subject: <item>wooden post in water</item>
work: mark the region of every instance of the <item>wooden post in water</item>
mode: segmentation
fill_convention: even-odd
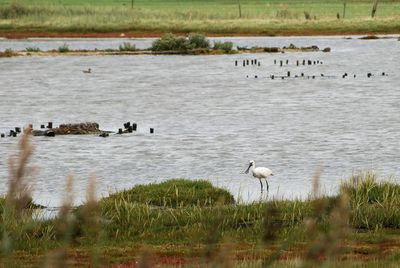
[[[377,10],[378,0],[374,0],[372,9],[371,16],[373,19],[375,16],[375,14]]]

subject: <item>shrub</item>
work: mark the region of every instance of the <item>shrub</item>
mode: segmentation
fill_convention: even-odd
[[[185,51],[189,49],[190,49],[190,45],[187,39],[183,37],[176,36],[172,34],[166,34],[161,37],[161,38],[154,41],[151,48],[152,51]]]
[[[218,41],[214,43],[214,49],[222,50],[227,53],[231,51],[232,51],[233,45],[233,43],[231,42],[220,42]]]
[[[28,52],[40,52],[41,51],[40,48],[36,47],[27,47],[26,50]]]
[[[151,48],[152,51],[185,51],[195,49],[207,49],[210,47],[210,43],[204,35],[195,33],[194,34],[190,34],[188,38],[172,35],[174,34],[164,34],[161,38],[154,41]]]
[[[210,43],[206,38],[204,35],[195,33],[189,35],[188,40],[190,47],[193,49],[205,48],[206,49],[210,47]]]
[[[69,47],[65,42],[63,45],[58,48],[58,52],[62,53],[67,52],[71,51],[70,50]]]
[[[114,202],[118,200],[123,200],[129,202],[134,202],[148,204],[158,206],[176,207],[179,206],[194,206],[198,205],[203,206],[213,205],[218,203],[225,204],[230,204],[234,203],[234,198],[229,192],[223,189],[214,187],[210,182],[203,180],[199,180],[195,181],[183,179],[173,179],[158,184],[142,185],[135,186],[134,188],[110,195],[108,198],[103,199],[103,201],[110,201]]]
[[[135,51],[137,50],[135,44],[132,44],[128,42],[125,42],[119,46],[119,50],[122,51]]]

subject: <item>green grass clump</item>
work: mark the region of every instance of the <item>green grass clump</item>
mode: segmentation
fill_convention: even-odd
[[[350,181],[343,183],[341,187],[341,192],[348,195],[351,209],[352,219],[352,225],[356,228],[366,228],[371,229],[380,227],[393,228],[400,228],[400,186],[393,181],[388,180],[378,181],[375,173],[367,172],[352,177]]]
[[[219,204],[234,204],[234,197],[226,190],[215,187],[209,182],[204,180],[199,180],[195,181],[183,179],[173,179],[158,184],[140,185],[136,186],[132,189],[113,194],[103,200],[106,201],[111,201],[122,200],[131,203],[135,202],[157,206],[171,207],[186,206],[207,206]]]
[[[40,52],[41,51],[40,48],[36,47],[27,47],[26,50],[28,52]]]
[[[119,46],[119,51],[136,51],[137,49],[135,44],[132,44],[128,42],[125,42]]]
[[[69,52],[70,50],[68,45],[64,43],[63,45],[58,48],[58,52],[62,53]]]
[[[232,51],[233,47],[233,43],[231,42],[220,42],[218,41],[214,43],[214,49],[221,50],[222,50],[226,53],[228,53]]]

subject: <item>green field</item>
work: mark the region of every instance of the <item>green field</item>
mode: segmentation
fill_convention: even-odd
[[[9,31],[76,33],[86,33],[91,32],[100,33],[115,32],[150,33],[158,33],[173,32],[178,33],[201,32],[211,34],[252,34],[269,35],[302,34],[379,33],[398,33],[400,28],[400,1],[396,0],[379,1],[376,17],[371,20],[372,1],[361,0],[357,1],[347,1],[345,17],[343,20],[343,1],[304,0],[300,1],[290,0],[286,1],[236,0],[205,1],[197,0],[166,1],[152,0],[117,1],[109,0],[19,0],[7,1],[1,0],[0,5],[0,30],[4,32]],[[304,12],[309,13],[309,19],[305,18]],[[336,19],[339,12],[340,19]]]

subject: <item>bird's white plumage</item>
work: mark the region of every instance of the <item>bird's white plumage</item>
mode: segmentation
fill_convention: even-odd
[[[266,178],[272,175],[273,175],[271,170],[269,168],[263,167],[255,167],[257,168],[253,168],[252,173],[254,177],[259,178]]]
[[[254,160],[250,160],[249,163],[249,165],[245,173],[248,173],[250,169],[252,169],[251,170],[253,177],[259,179],[261,187],[261,191],[263,191],[263,185],[261,180],[264,178],[267,186],[267,192],[269,188],[269,186],[267,180],[267,179],[269,176],[273,176],[272,170],[268,169],[270,168],[262,167],[257,167],[255,166],[255,162]]]

